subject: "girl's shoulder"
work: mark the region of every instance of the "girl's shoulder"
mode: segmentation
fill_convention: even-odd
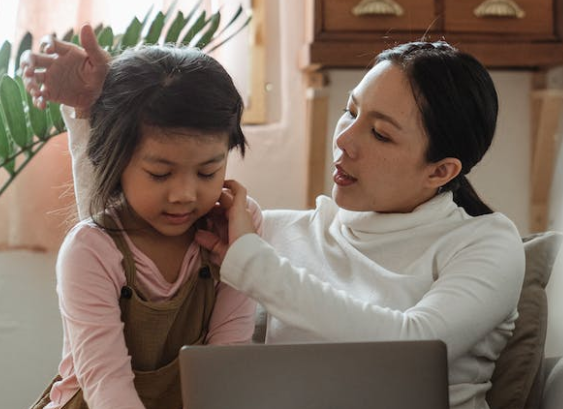
[[[122,256],[110,234],[101,227],[96,224],[92,219],[86,219],[75,225],[67,234],[60,248],[57,260],[57,274],[86,269],[90,269],[98,271],[112,271],[114,274],[121,269],[121,264]]]

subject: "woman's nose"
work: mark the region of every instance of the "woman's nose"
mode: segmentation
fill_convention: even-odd
[[[334,143],[334,156],[336,157],[340,156],[339,151],[351,158],[354,159],[357,157],[357,145],[355,141],[355,134],[356,130],[353,122],[347,126],[337,130]]]

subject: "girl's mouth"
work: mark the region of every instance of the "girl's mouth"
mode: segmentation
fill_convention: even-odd
[[[184,213],[178,214],[180,213],[168,213],[164,212],[163,214],[166,219],[172,224],[183,224],[189,221],[191,218],[194,212]]]

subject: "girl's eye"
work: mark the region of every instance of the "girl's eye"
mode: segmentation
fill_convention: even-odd
[[[218,171],[207,174],[205,173],[198,173],[198,176],[203,179],[212,179],[216,174],[217,172]]]
[[[372,129],[372,132],[376,139],[383,142],[390,142],[390,139],[381,134],[374,129]]]
[[[161,181],[165,180],[169,175],[170,177],[170,173],[161,174],[157,174],[150,172],[147,171],[147,172],[151,178],[157,181]]]

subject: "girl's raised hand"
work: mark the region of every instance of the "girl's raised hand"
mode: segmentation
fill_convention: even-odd
[[[100,94],[108,69],[110,58],[109,54],[98,45],[95,33],[90,25],[84,25],[80,33],[80,40],[83,48],[71,43],[58,40],[52,36],[46,36],[41,43],[41,52],[34,53],[28,50],[22,56],[20,66],[26,90],[32,95],[35,106],[44,110],[47,100],[75,107],[78,115],[84,116]]]
[[[212,231],[202,230],[198,230],[195,237],[196,241],[203,247],[211,251],[212,255],[212,261],[220,265],[221,264],[230,245],[243,235],[256,232],[253,220],[251,215],[247,208],[247,190],[239,183],[233,180],[227,180],[224,184],[224,189],[219,200],[218,207],[211,212],[210,219],[213,226]],[[225,223],[227,226],[227,232],[223,231]]]

